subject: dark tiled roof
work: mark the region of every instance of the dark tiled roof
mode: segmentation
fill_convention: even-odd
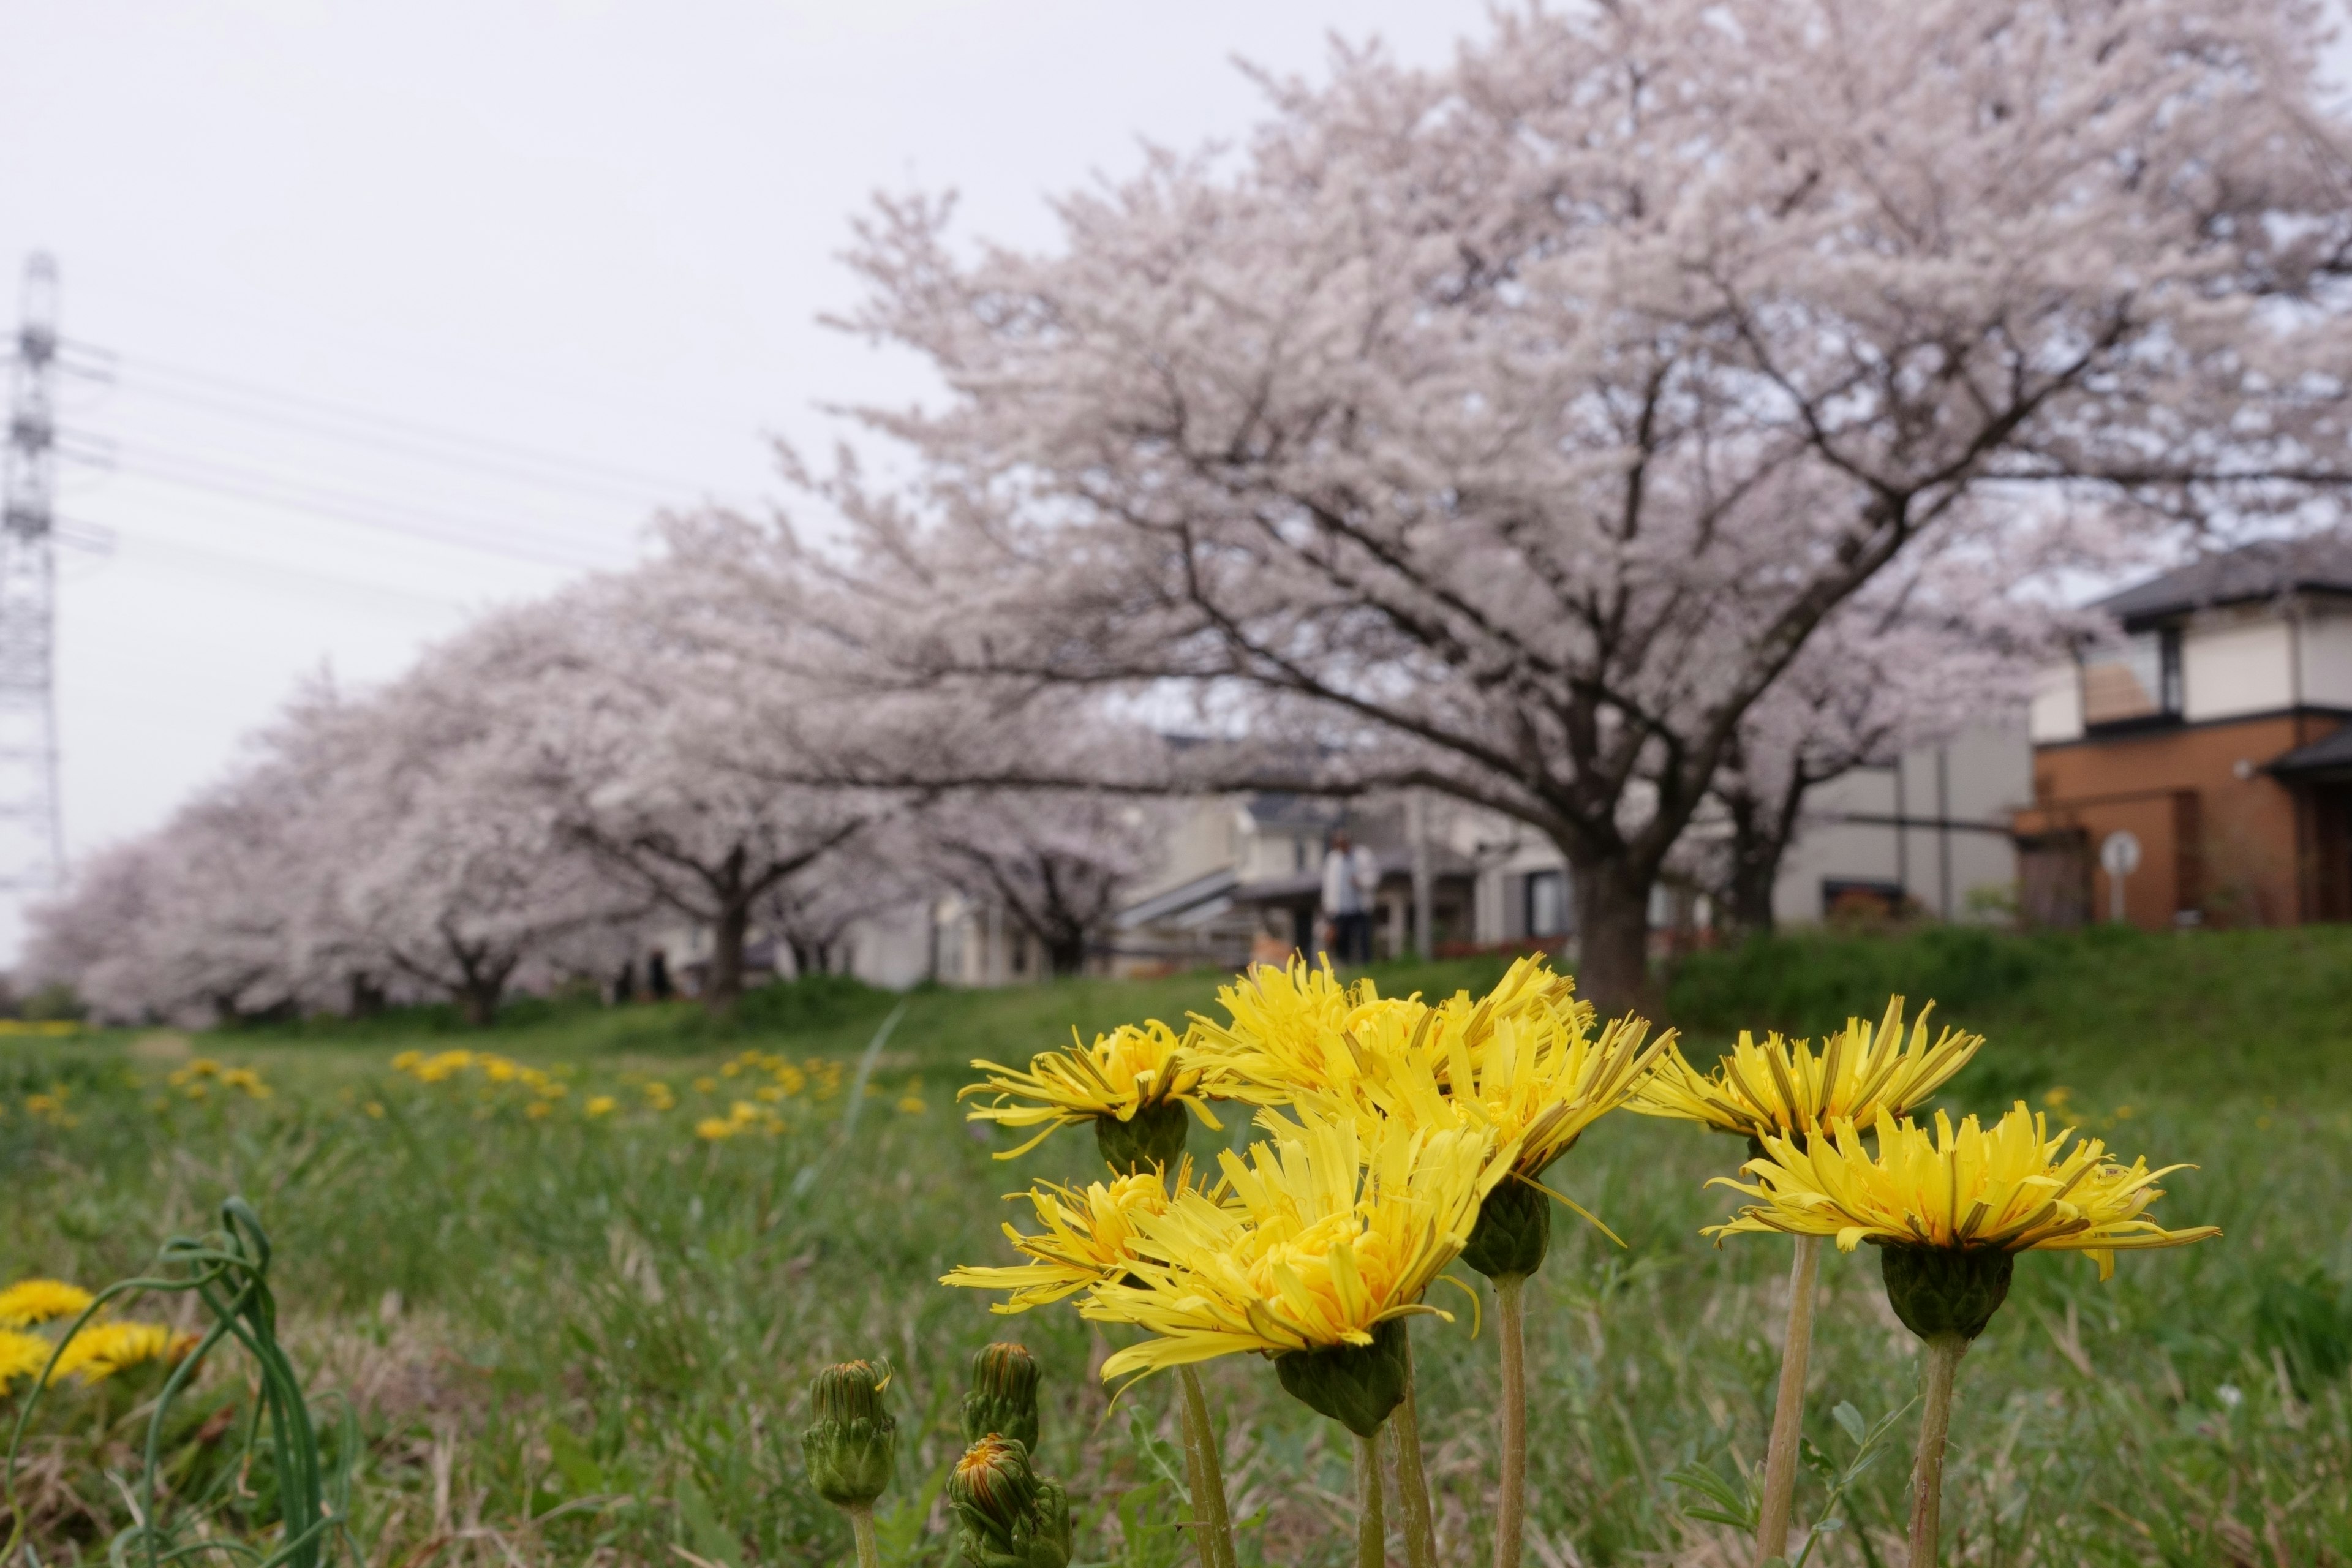
[[[2327,536],[2294,542],[2261,542],[2198,559],[2189,564],[2098,601],[2095,606],[2126,622],[2144,622],[2209,606],[2266,599],[2297,589],[2352,594],[2352,539]]]
[[[2273,760],[2267,766],[2272,773],[2292,776],[2352,771],[2352,724],[2347,724],[2327,736],[2287,752]]]

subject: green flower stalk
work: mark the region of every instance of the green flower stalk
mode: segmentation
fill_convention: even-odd
[[[1708,1073],[1700,1074],[1676,1051],[1664,1059],[1630,1107],[1637,1112],[1693,1121],[1747,1139],[1752,1158],[1763,1159],[1766,1137],[1789,1137],[1801,1147],[1842,1117],[1858,1124],[1871,1124],[1882,1111],[1899,1118],[1936,1091],[1965,1066],[1982,1044],[1982,1037],[1947,1027],[1929,1038],[1930,1002],[1906,1030],[1904,997],[1893,996],[1877,1026],[1851,1016],[1842,1031],[1824,1036],[1818,1053],[1809,1040],[1769,1033],[1760,1043],[1746,1031]],[[1819,1266],[1819,1237],[1801,1234],[1795,1237],[1787,1330],[1761,1493],[1755,1558],[1758,1568],[1783,1555],[1792,1516]]]
[[[813,1487],[821,1498],[849,1515],[860,1568],[880,1568],[872,1520],[873,1505],[887,1487],[896,1466],[896,1423],[883,1407],[883,1393],[889,1380],[888,1373],[862,1359],[835,1365],[821,1371],[812,1386],[812,1404],[817,1419],[803,1435],[803,1454]]]
[[[958,1519],[960,1545],[965,1568],[1067,1568],[1072,1550],[1072,1528],[1066,1492],[1058,1483],[1034,1473],[1026,1447],[1015,1439],[992,1434],[972,1444],[951,1469],[947,1483],[948,1495]]]
[[[1360,1494],[1358,1568],[1385,1568],[1385,1521],[1378,1438],[1384,1424],[1406,1397],[1411,1379],[1410,1344],[1403,1319],[1390,1319],[1374,1328],[1371,1344],[1293,1352],[1277,1356],[1274,1363],[1281,1386],[1302,1403],[1345,1426],[1356,1437],[1355,1478]]]
[[[1038,1391],[1041,1373],[1030,1352],[1017,1343],[995,1342],[983,1347],[973,1358],[971,1388],[963,1398],[962,1432],[968,1445],[993,1434],[1016,1440],[1034,1454],[1039,1439]]]
[[[2115,1162],[2097,1140],[2081,1140],[2068,1151],[2069,1131],[2050,1138],[2042,1119],[2020,1103],[1989,1131],[1969,1116],[1957,1128],[1938,1112],[1933,1132],[1882,1111],[1874,1123],[1876,1152],[1866,1152],[1852,1121],[1835,1118],[1823,1136],[1760,1139],[1765,1153],[1744,1167],[1756,1184],[1719,1181],[1759,1200],[1710,1235],[1765,1230],[1832,1238],[1849,1253],[1865,1240],[1882,1247],[1882,1271],[1891,1307],[1925,1345],[1921,1426],[1913,1477],[1909,1568],[1935,1568],[1939,1544],[1942,1468],[1958,1363],[2005,1300],[2019,1251],[2060,1250],[2088,1252],[2106,1279],[2117,1250],[2168,1247],[2218,1236],[2215,1226],[2168,1231],[2144,1215],[2166,1171]]]

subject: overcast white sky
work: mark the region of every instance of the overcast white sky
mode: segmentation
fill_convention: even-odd
[[[380,680],[480,607],[542,592],[578,569],[632,559],[655,507],[775,495],[764,432],[829,441],[819,402],[919,395],[917,371],[814,325],[852,289],[836,259],[850,216],[876,187],[958,189],[967,231],[1020,242],[1049,242],[1048,195],[1135,164],[1139,137],[1182,145],[1243,132],[1260,110],[1235,55],[1289,72],[1319,69],[1330,34],[1381,37],[1405,60],[1439,62],[1486,15],[1474,0],[1196,0],[1182,5],[1081,0],[509,0],[355,5],[312,0],[40,0],[12,5],[0,63],[0,318],[14,327],[16,273],[37,248],[60,265],[65,335],[119,355],[112,384],[68,383],[64,423],[115,465],[65,468],[60,519],[115,536],[111,554],[62,550],[58,676],[68,855],[143,830],[223,767],[301,677],[326,668],[348,685]],[[0,957],[16,922],[0,910]]]

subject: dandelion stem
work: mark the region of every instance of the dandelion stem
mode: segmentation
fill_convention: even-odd
[[[1387,1424],[1394,1448],[1400,1512],[1407,1559],[1411,1568],[1437,1568],[1433,1517],[1427,1488],[1423,1455],[1418,1426],[1412,1363],[1408,1335],[1403,1342],[1407,1377],[1402,1399]]]
[[[1196,1545],[1202,1568],[1237,1568],[1215,1429],[1196,1368],[1187,1365],[1179,1368],[1181,1417],[1196,1528]]]
[[[1357,1568],[1385,1568],[1387,1558],[1379,1435],[1356,1438],[1355,1470],[1360,1503]]]
[[[1769,1560],[1785,1555],[1788,1532],[1790,1526],[1812,1324],[1821,1238],[1808,1234],[1795,1237],[1795,1252],[1790,1279],[1790,1308],[1777,1399],[1765,1468],[1755,1557],[1759,1568]]]
[[[1495,1279],[1501,1359],[1501,1481],[1496,1521],[1494,1568],[1519,1568],[1523,1544],[1527,1458],[1527,1420],[1524,1330],[1524,1276],[1502,1276]]]
[[[845,1510],[850,1520],[859,1568],[880,1568],[881,1561],[874,1527],[871,1505],[852,1507]]]
[[[1958,1333],[1942,1333],[1926,1341],[1921,1425],[1913,1479],[1909,1568],[1934,1568],[1938,1548],[1943,1465],[1948,1432],[1957,1369],[1969,1342]]]

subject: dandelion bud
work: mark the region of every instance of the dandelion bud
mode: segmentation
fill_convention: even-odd
[[[1486,1196],[1461,1257],[1466,1265],[1492,1279],[1523,1279],[1538,1271],[1547,1255],[1550,1233],[1550,1197],[1542,1188],[1511,1175],[1496,1185]]]
[[[1181,1101],[1169,1100],[1138,1107],[1125,1121],[1111,1114],[1094,1119],[1098,1149],[1112,1171],[1120,1175],[1146,1173],[1155,1168],[1173,1169],[1183,1155],[1191,1121]]]
[[[853,1361],[826,1368],[815,1378],[811,1395],[817,1420],[803,1433],[803,1452],[813,1487],[824,1500],[842,1508],[869,1508],[887,1488],[895,1468],[896,1421],[883,1409],[882,1394],[889,1376],[866,1361]]]
[[[1886,1244],[1882,1246],[1882,1270],[1889,1303],[1904,1324],[1925,1341],[1952,1334],[1971,1342],[1983,1331],[2009,1292],[2015,1254],[1998,1247],[1964,1249]]]
[[[1021,1345],[996,1342],[975,1354],[972,1365],[972,1385],[963,1401],[963,1432],[968,1443],[976,1443],[992,1433],[1014,1440],[1033,1452],[1036,1447],[1039,1427],[1037,1395],[1041,1373],[1032,1355]]]
[[[1276,1374],[1284,1389],[1316,1411],[1339,1422],[1359,1436],[1372,1437],[1404,1395],[1409,1377],[1409,1346],[1405,1321],[1400,1318],[1385,1321],[1373,1329],[1373,1342],[1367,1346],[1344,1345],[1325,1349],[1289,1352],[1275,1358]]]
[[[1034,1473],[1026,1447],[1018,1440],[992,1433],[973,1443],[950,1471],[946,1489],[959,1520],[962,1557],[969,1568],[1066,1568],[1073,1545],[1066,1493],[1058,1484]]]

